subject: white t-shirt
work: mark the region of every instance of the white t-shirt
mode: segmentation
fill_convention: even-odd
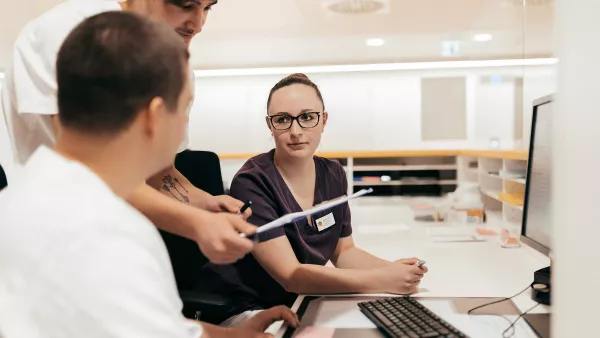
[[[40,147],[26,164],[20,181],[0,192],[0,329],[5,338],[31,338],[158,337],[200,337],[202,327],[185,319],[181,314],[182,304],[178,295],[168,253],[155,226],[135,209],[114,194],[100,178],[80,163],[68,160],[46,147]]]
[[[27,24],[20,33],[14,44],[11,66],[7,69],[5,82],[1,95],[0,109],[4,112],[16,162],[23,165],[35,150],[41,145],[50,147],[54,145],[56,136],[50,116],[58,114],[57,99],[56,62],[59,49],[71,30],[88,17],[107,11],[121,11],[120,0],[69,0],[60,4]],[[185,140],[179,151],[186,150],[188,143],[188,134],[186,130]],[[194,84],[194,76],[191,83]]]

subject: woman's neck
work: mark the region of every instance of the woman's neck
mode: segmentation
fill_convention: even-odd
[[[275,165],[282,175],[286,178],[294,178],[309,177],[314,173],[315,169],[314,164],[314,160],[312,157],[308,158],[287,158],[283,156],[278,156],[278,152],[276,150],[274,156],[274,161]]]

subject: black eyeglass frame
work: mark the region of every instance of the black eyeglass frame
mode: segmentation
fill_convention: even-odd
[[[304,112],[295,117],[291,116],[292,115],[282,113],[273,115],[272,116],[268,116],[268,118],[272,127],[277,130],[289,130],[293,125],[294,121],[298,123],[299,126],[303,129],[311,129],[316,127],[320,122],[321,112],[317,112],[311,111],[309,112]],[[305,114],[316,114],[317,116],[317,121],[314,126],[310,127],[304,127],[300,122],[299,117]],[[277,117],[281,117],[282,116],[287,116],[293,120],[291,122],[288,128],[279,129],[275,126],[273,122],[273,118]]]

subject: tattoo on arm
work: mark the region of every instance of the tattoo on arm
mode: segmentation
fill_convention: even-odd
[[[181,202],[190,203],[189,197],[183,193],[179,190],[178,185],[187,195],[188,193],[187,189],[181,184],[177,178],[174,178],[170,175],[166,175],[162,180],[163,184],[162,189],[169,193],[176,199]],[[174,190],[177,194],[172,191]]]

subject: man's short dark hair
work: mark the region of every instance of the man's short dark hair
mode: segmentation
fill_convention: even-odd
[[[61,124],[75,130],[100,134],[112,134],[117,133],[129,127],[141,109],[147,106],[154,97],[162,97],[168,109],[175,110],[184,84],[189,56],[185,42],[169,27],[134,14],[122,12],[106,12],[91,17],[79,24],[68,36],[59,51],[56,70],[58,89],[58,107]]]

